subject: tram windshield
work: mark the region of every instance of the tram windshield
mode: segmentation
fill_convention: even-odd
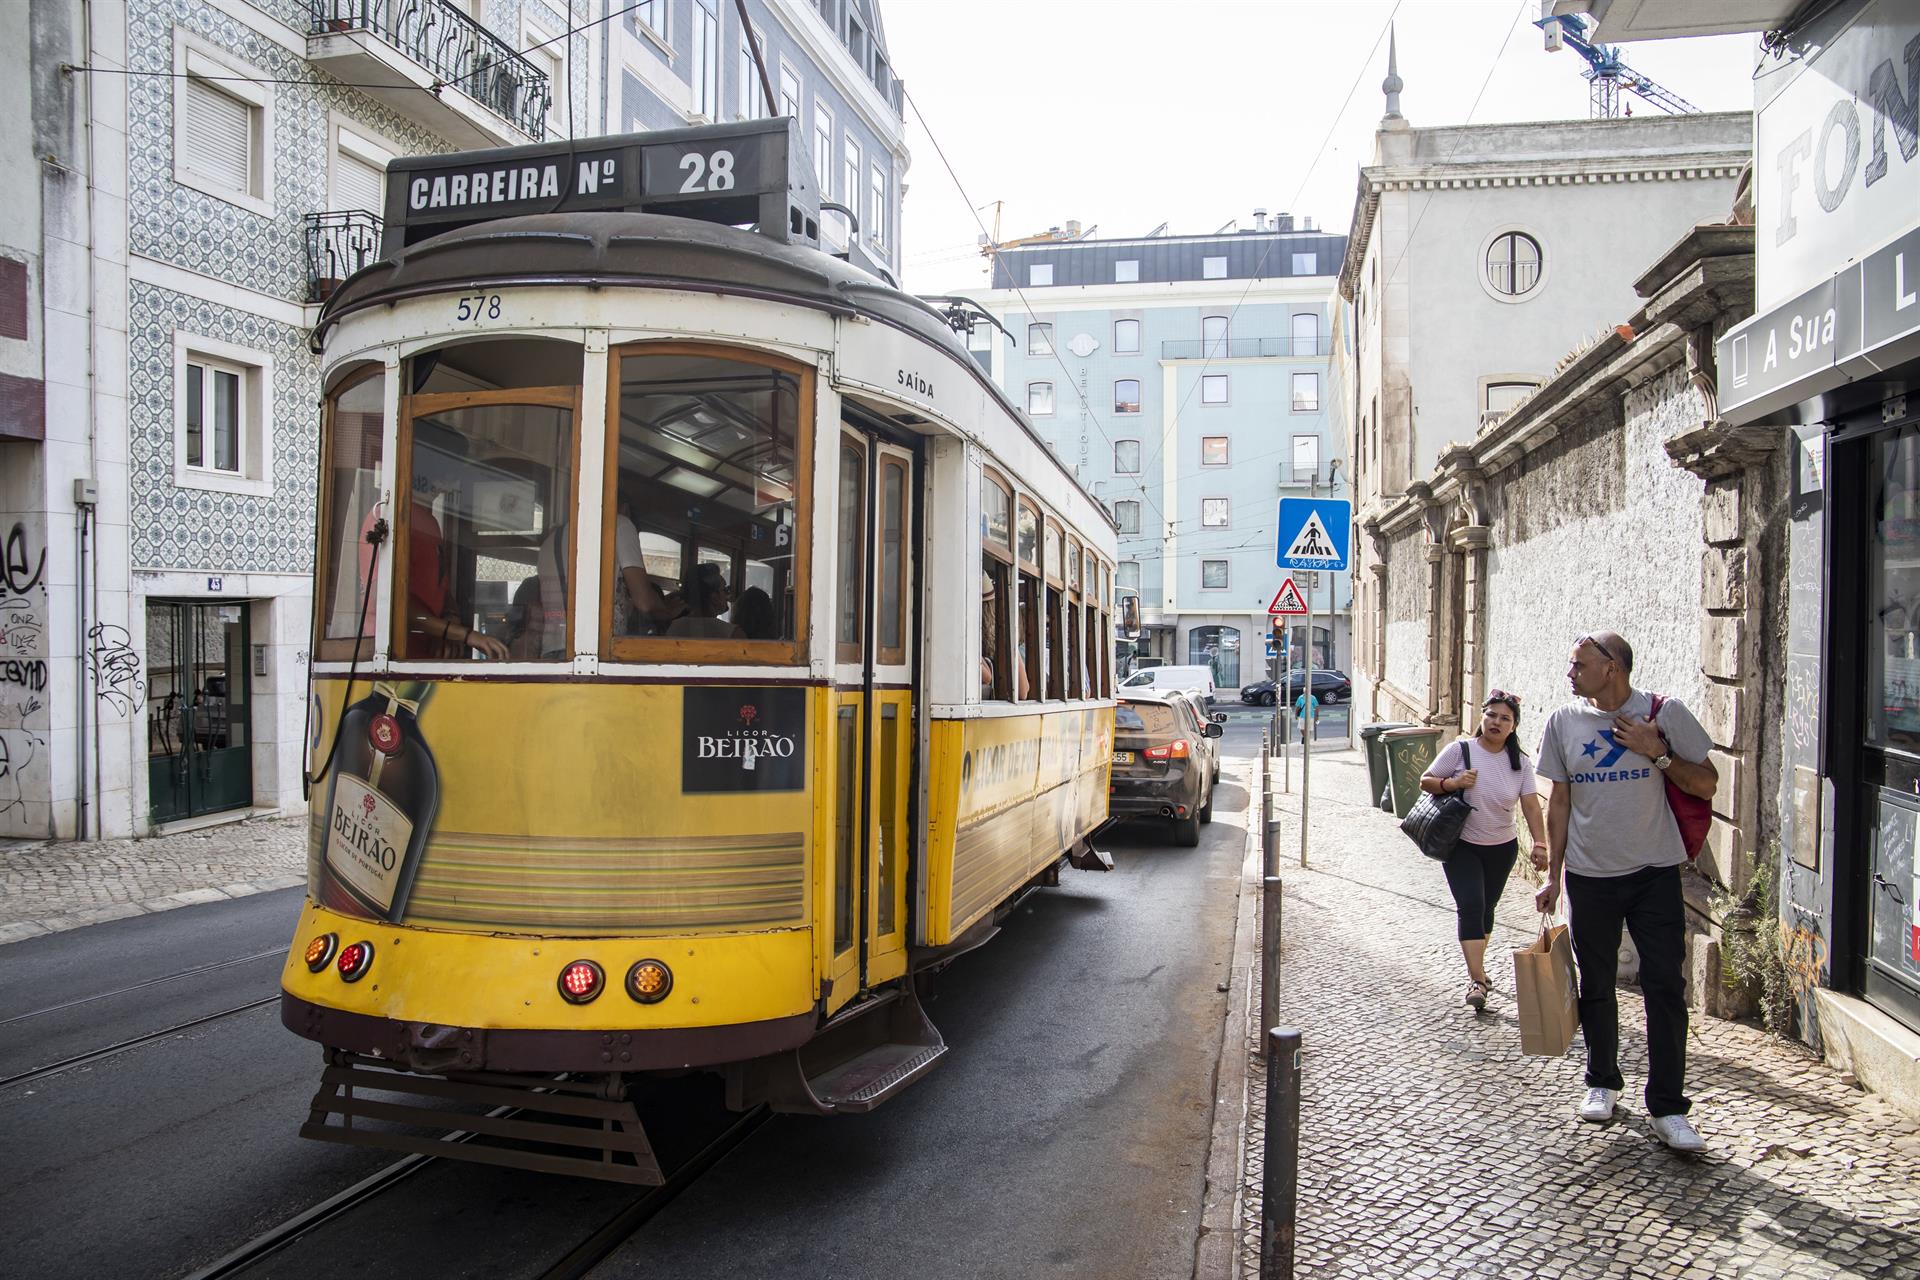
[[[629,349],[618,358],[618,430],[609,472],[610,628],[614,657],[660,657],[657,640],[794,642],[800,609],[797,548],[805,544],[800,532],[801,371],[771,367],[754,357],[657,344]]]

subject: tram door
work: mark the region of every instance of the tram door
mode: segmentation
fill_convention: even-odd
[[[833,813],[830,882],[833,933],[829,971],[833,984],[828,1009],[840,1006],[859,990],[903,975],[906,961],[906,869],[912,846],[907,819],[915,710],[912,688],[913,557],[909,553],[916,458],[912,452],[848,423],[840,434],[836,468],[835,619],[835,674],[832,701]]]

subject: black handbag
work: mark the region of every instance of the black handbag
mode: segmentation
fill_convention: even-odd
[[[1458,843],[1465,820],[1474,807],[1458,792],[1429,793],[1424,791],[1400,824],[1400,828],[1420,849],[1425,856],[1443,861],[1452,855]],[[1470,749],[1464,738],[1460,742],[1465,768],[1472,768]]]

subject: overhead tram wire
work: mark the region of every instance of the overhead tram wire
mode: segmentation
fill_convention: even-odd
[[[1312,160],[1302,174],[1294,197],[1289,203],[1290,207],[1298,207],[1313,173],[1324,155],[1332,137],[1371,65],[1371,61],[1390,30],[1404,0],[1396,0],[1359,67],[1342,104],[1332,117]],[[1266,263],[1278,241],[1277,237],[1268,240],[1242,293],[1227,313],[1227,333],[1219,345],[1229,351],[1234,318],[1249,297],[1254,286],[1263,280]],[[1212,352],[1203,344],[1203,361],[1176,408],[1173,421],[1177,423],[1214,360]],[[1157,457],[1163,448],[1171,429],[1164,425],[1152,457]]]

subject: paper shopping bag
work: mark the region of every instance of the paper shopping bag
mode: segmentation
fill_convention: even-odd
[[[1577,986],[1568,926],[1543,921],[1542,932],[1530,946],[1513,951],[1515,975],[1515,1001],[1520,1025],[1522,1052],[1529,1055],[1557,1057],[1566,1052],[1578,1027]]]

